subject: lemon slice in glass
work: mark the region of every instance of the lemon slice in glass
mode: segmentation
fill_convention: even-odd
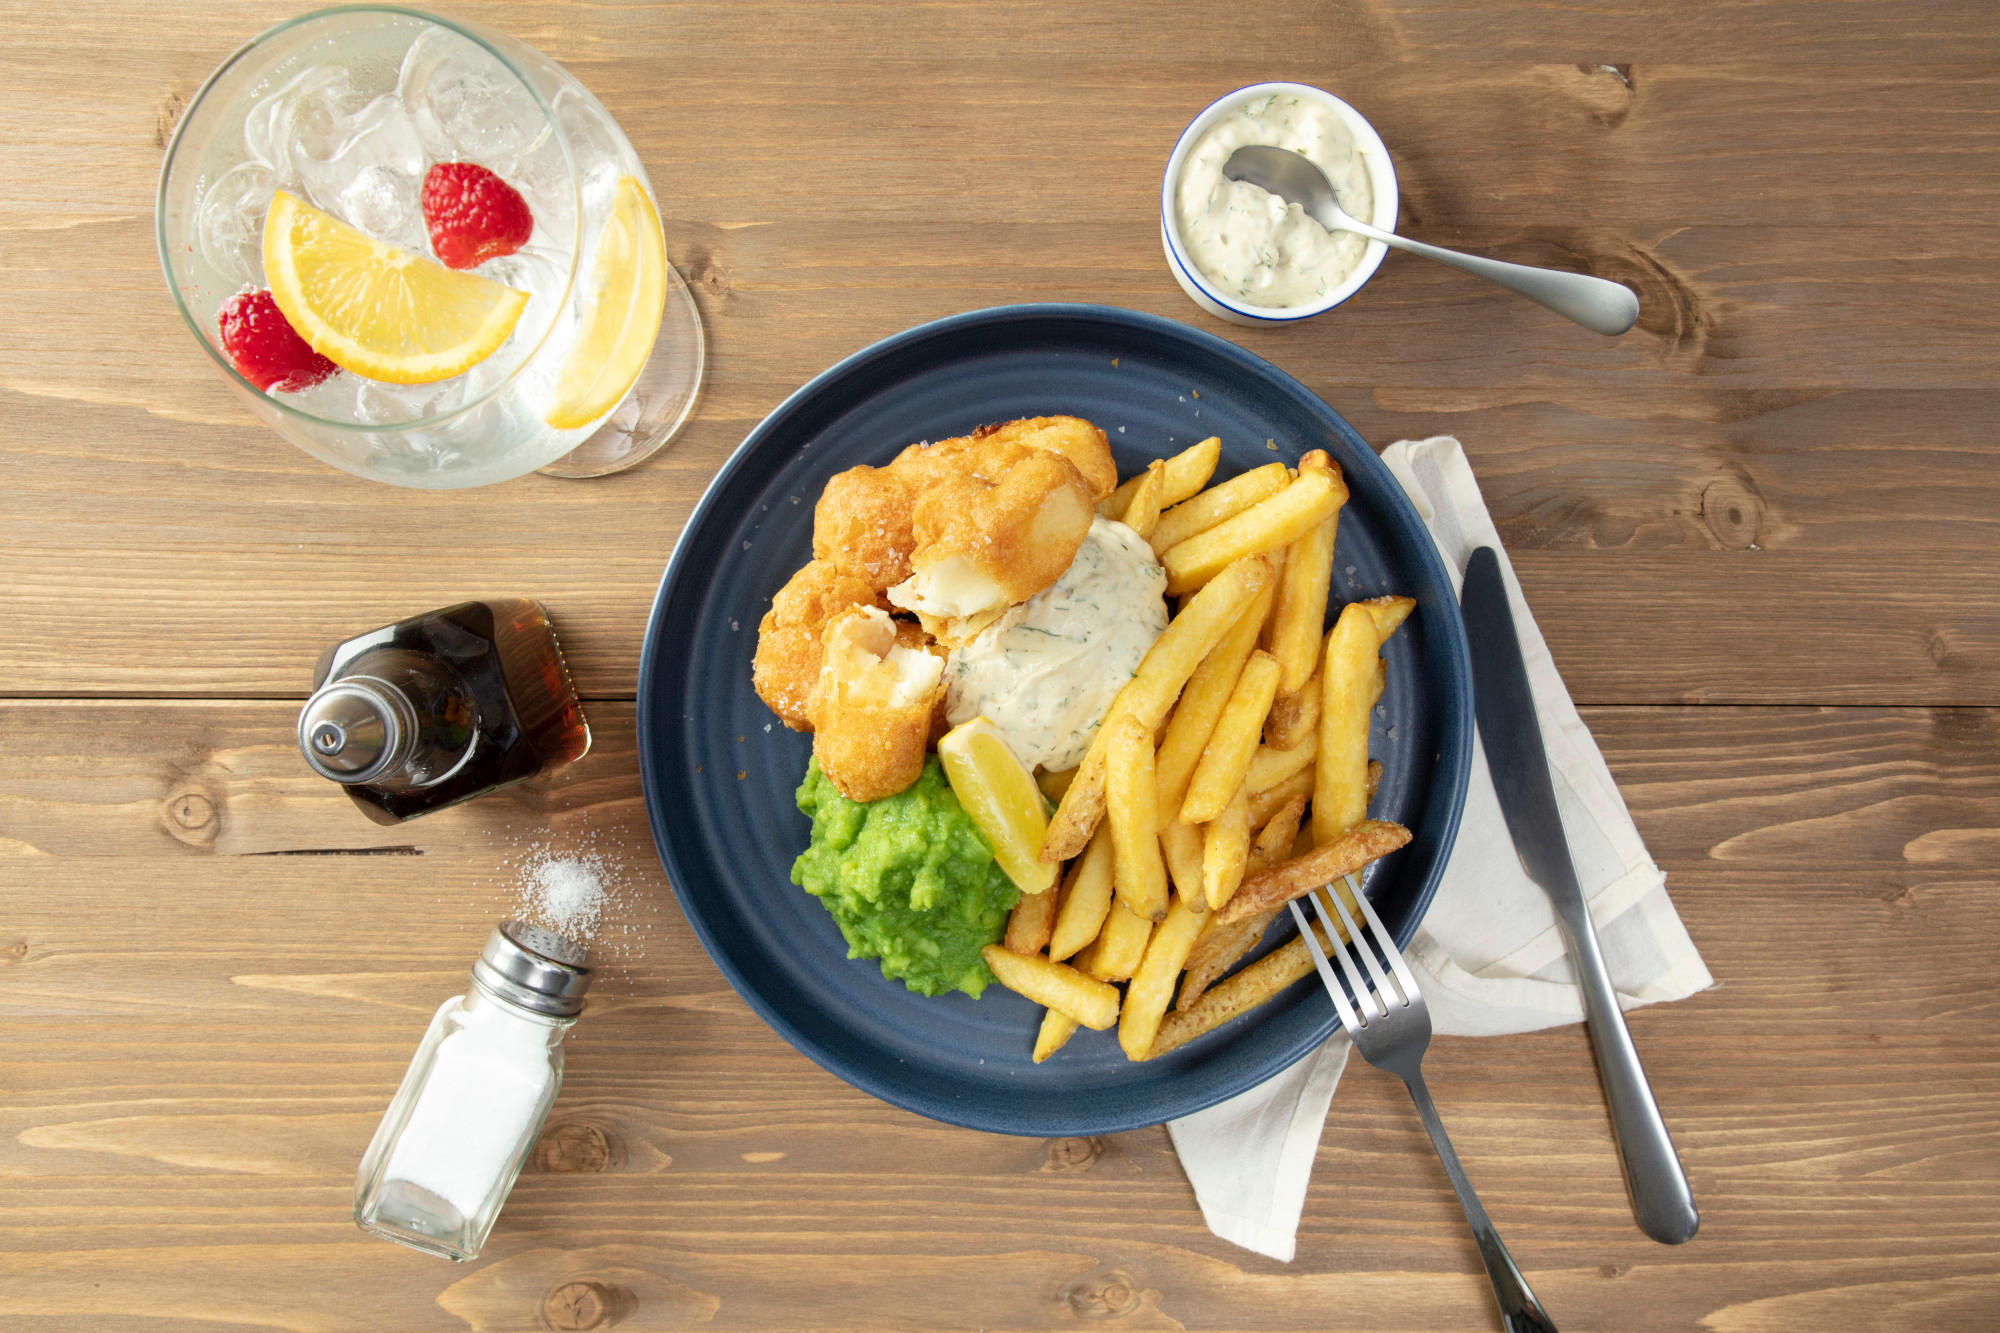
[[[263,234],[263,266],[274,300],[290,324],[315,350],[356,375],[392,383],[429,383],[459,375],[493,354],[506,341],[526,306],[528,294],[472,273],[455,271],[415,254],[383,244],[280,189],[274,195]]]
[[[982,715],[955,727],[941,738],[936,748],[947,778],[960,803],[988,842],[1001,869],[1024,894],[1039,894],[1053,888],[1057,867],[1040,859],[1039,852],[1047,830],[1048,814],[1043,796],[1030,773],[1007,744],[998,728]]]
[[[659,332],[666,291],[666,255],[661,227],[652,201],[636,177],[626,175],[618,180],[610,213],[601,231],[590,275],[582,330],[561,371],[555,400],[544,419],[558,429],[583,428],[612,411],[640,376]]]

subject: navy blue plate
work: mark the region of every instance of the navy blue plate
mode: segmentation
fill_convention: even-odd
[[[982,997],[922,997],[881,976],[875,960],[852,960],[826,911],[788,877],[810,827],[792,800],[810,754],[810,738],[779,725],[750,688],[756,629],[772,595],[810,555],[811,510],[827,478],[853,464],[883,464],[908,443],[963,434],[984,423],[1056,413],[1087,417],[1108,431],[1122,474],[1212,434],[1224,441],[1219,478],[1320,446],[1342,465],[1351,495],[1339,525],[1334,583],[1340,598],[1408,593],[1420,608],[1386,647],[1387,688],[1371,732],[1371,751],[1386,768],[1372,812],[1413,828],[1411,845],[1371,869],[1368,892],[1399,942],[1406,944],[1430,899],[1458,826],[1471,754],[1469,659],[1453,586],[1429,536],[1392,475],[1348,424],[1295,379],[1226,341],[1159,317],[1091,305],[1022,305],[955,315],[889,338],[846,359],[801,388],[754,429],[710,485],[679,540],[654,602],[639,667],[637,725],[645,798],[660,858],[690,923],[720,970],[762,1019],[820,1065],[880,1099],[933,1118],[982,1130],[1041,1136],[1113,1132],[1182,1116],[1257,1084],[1319,1046],[1337,1026],[1336,1012],[1313,979],[1165,1058],[1130,1064],[1110,1033],[1082,1032],[1040,1067],[1029,1059],[1040,1008],[995,985]]]

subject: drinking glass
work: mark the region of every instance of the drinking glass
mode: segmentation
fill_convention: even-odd
[[[310,13],[265,31],[224,61],[195,94],[167,146],[156,207],[157,240],[168,285],[192,333],[253,412],[309,454],[359,477],[431,490],[479,486],[539,470],[561,476],[596,476],[635,464],[674,437],[692,411],[705,365],[699,314],[679,274],[667,262],[657,333],[642,369],[621,397],[582,423],[561,409],[565,366],[583,338],[619,246],[599,243],[627,180],[657,200],[635,150],[605,108],[570,74],[532,48],[481,26],[386,5],[357,5]],[[262,242],[266,211],[281,188],[388,245],[427,258],[429,243],[419,201],[426,172],[437,162],[483,165],[518,191],[533,214],[533,234],[517,252],[481,263],[476,272],[529,294],[524,311],[501,347],[460,375],[427,384],[391,384],[344,370],[297,392],[260,390],[238,370],[221,345],[217,315],[238,293],[263,287]],[[641,310],[623,326],[641,337],[652,322]],[[651,232],[659,232],[656,204],[644,210]]]

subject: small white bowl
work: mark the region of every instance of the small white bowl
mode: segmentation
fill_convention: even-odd
[[[1348,128],[1367,168],[1373,197],[1373,215],[1366,220],[1381,230],[1394,231],[1397,219],[1398,189],[1393,165],[1385,145],[1371,125],[1347,103],[1315,87],[1289,82],[1267,82],[1241,88],[1216,100],[1194,118],[1181,134],[1167,162],[1161,190],[1161,233],[1170,271],[1188,296],[1199,306],[1223,320],[1245,326],[1285,325],[1315,316],[1343,302],[1368,281],[1380,265],[1389,248],[1381,242],[1369,240],[1359,266],[1327,296],[1309,304],[1277,308],[1251,305],[1222,295],[1198,269],[1181,244],[1175,199],[1177,179],[1189,149],[1213,123],[1270,94],[1289,94],[1315,101],[1332,111]]]

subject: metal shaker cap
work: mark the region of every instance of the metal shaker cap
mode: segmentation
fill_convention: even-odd
[[[585,950],[559,934],[519,920],[507,920],[494,928],[471,971],[475,982],[498,997],[533,1012],[554,1017],[572,1017],[582,1011],[584,994],[591,983],[591,970]]]
[[[415,747],[418,725],[414,709],[403,692],[384,680],[359,675],[340,678],[317,691],[302,708],[297,727],[298,745],[313,770],[343,785],[368,783],[403,765]]]

